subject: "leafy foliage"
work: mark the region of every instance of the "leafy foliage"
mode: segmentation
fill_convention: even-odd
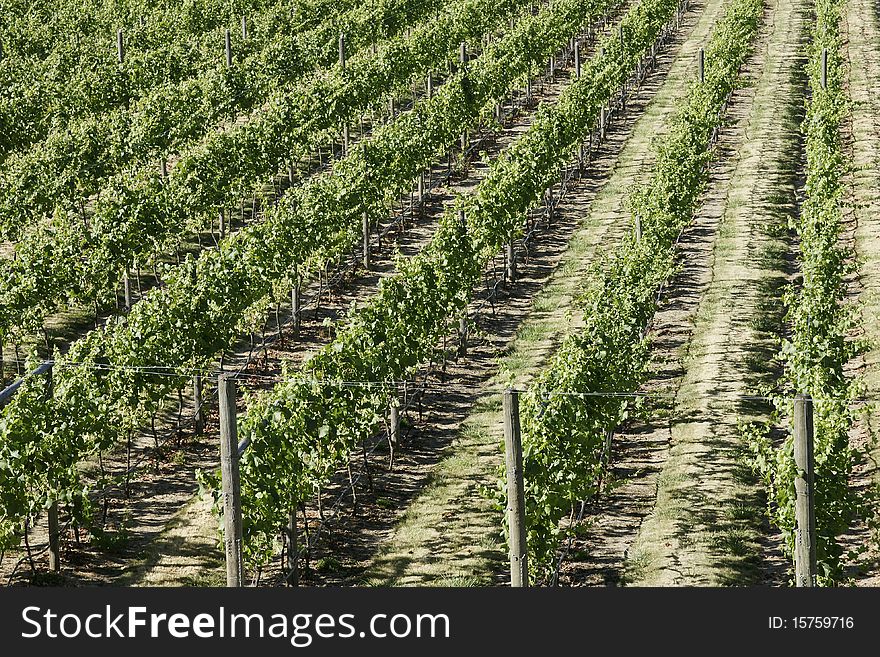
[[[613,431],[632,411],[632,399],[623,394],[636,390],[645,378],[649,347],[644,331],[656,308],[656,292],[674,271],[676,238],[691,220],[697,201],[707,181],[707,165],[714,153],[711,140],[713,131],[721,123],[722,107],[738,80],[738,71],[749,52],[763,9],[762,0],[735,0],[713,30],[706,52],[705,83],[692,82],[685,100],[666,133],[657,143],[657,161],[651,182],[635,190],[629,200],[632,215],[641,219],[642,240],[630,233],[616,249],[594,263],[577,306],[583,311],[584,327],[567,338],[522,399],[521,412],[527,536],[531,576],[537,581],[546,581],[553,575],[558,547],[569,531],[560,524],[577,503],[594,495],[606,465],[603,455],[606,431]],[[635,23],[651,40],[666,14],[658,12]],[[504,500],[504,472],[499,480],[499,502]],[[672,5],[659,3],[668,13]]]
[[[150,416],[169,392],[185,385],[193,368],[202,368],[231,345],[251,309],[289,280],[293,269],[303,272],[309,265],[318,267],[349,249],[359,229],[363,212],[378,210],[412,186],[413,179],[458,138],[463,126],[472,124],[523,75],[528,75],[569,39],[571,34],[610,5],[610,0],[563,0],[533,16],[526,10],[517,25],[412,112],[383,127],[336,165],[331,173],[312,178],[307,184],[294,190],[263,223],[246,228],[222,242],[220,246],[165,273],[165,285],[150,292],[126,315],[78,340],[64,356],[57,355],[52,400],[35,405],[27,395],[19,395],[4,409],[0,426],[0,455],[20,480],[9,480],[9,486],[21,486],[21,499],[44,501],[53,491],[44,484],[32,485],[18,444],[29,436],[33,426],[54,427],[77,436],[63,457],[73,462],[118,443]],[[385,283],[382,295],[396,295],[418,313],[418,294],[433,284],[450,286],[472,262],[465,257],[470,250],[449,246],[450,251],[439,250],[427,262],[448,260],[454,271],[430,274],[414,289],[398,283]],[[472,0],[469,26],[458,26],[456,30],[475,30],[490,18],[473,15],[474,6],[488,12],[483,0]],[[397,336],[402,342],[397,356],[388,358],[388,368],[404,358],[419,333],[411,338]],[[0,510],[6,524],[21,524],[20,506]],[[437,233],[452,241],[456,233],[449,225]],[[328,421],[326,432],[347,431]],[[447,45],[434,44],[435,52],[446,52]],[[326,460],[319,450],[314,457],[320,465]],[[370,320],[378,327],[385,314]],[[43,385],[35,378],[24,387]],[[449,300],[439,296],[436,308]],[[332,405],[338,419],[343,411]],[[420,260],[401,268],[417,267]],[[313,368],[324,362],[316,357]],[[67,487],[84,487],[79,481]]]
[[[442,219],[436,236],[419,255],[399,263],[400,273],[383,281],[377,296],[365,309],[350,316],[344,330],[298,372],[269,392],[250,398],[247,415],[240,420],[239,433],[252,441],[241,462],[241,473],[246,556],[252,564],[263,564],[272,556],[273,544],[294,501],[304,499],[323,486],[355,447],[375,433],[389,404],[393,383],[409,376],[419,364],[425,362],[448,329],[447,320],[461,312],[488,261],[521,227],[523,214],[537,203],[594,124],[602,105],[613,95],[678,3],[673,0],[647,0],[623,18],[627,45],[622,48],[616,34],[604,41],[604,53],[591,59],[554,105],[541,107],[529,130],[492,163],[490,171],[472,196],[461,197]],[[531,25],[541,30],[582,3],[563,0],[544,10]],[[537,39],[534,47],[555,48],[569,39],[577,23],[559,23],[566,26],[553,44]],[[340,381],[372,381],[368,388],[347,386]],[[215,476],[204,479],[216,491],[220,483]],[[468,71],[468,79],[480,80],[476,71]],[[466,227],[459,221],[458,211],[464,211]]]
[[[841,149],[840,125],[847,107],[839,28],[841,0],[819,0],[816,4],[817,17],[808,51],[808,72],[811,95],[803,127],[806,143],[806,193],[798,219],[792,223],[800,239],[800,256],[803,279],[800,288],[792,287],[785,294],[786,318],[791,327],[791,338],[784,340],[779,356],[786,369],[775,398],[776,420],[793,417],[793,393],[805,393],[814,397],[814,468],[818,577],[819,584],[833,585],[843,578],[843,548],[838,538],[860,514],[871,521],[870,503],[877,493],[855,489],[850,486],[854,466],[867,455],[849,442],[849,432],[855,420],[854,402],[862,386],[858,380],[846,377],[845,366],[860,350],[860,342],[849,339],[858,323],[856,307],[844,303],[853,254],[841,245],[843,190],[841,176],[847,165]],[[767,484],[769,517],[784,534],[789,551],[793,554],[795,534],[795,477],[793,438],[790,434],[781,446],[773,444],[768,427],[752,426],[745,429],[754,457],[752,462]],[[821,53],[827,48],[827,87],[821,86]]]

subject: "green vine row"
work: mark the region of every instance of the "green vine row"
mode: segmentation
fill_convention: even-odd
[[[352,58],[344,72],[339,67],[317,74],[275,97],[258,119],[226,131],[214,133],[182,157],[164,182],[154,165],[133,176],[127,173],[114,176],[98,200],[86,225],[77,211],[59,211],[16,246],[17,260],[3,262],[6,270],[0,281],[0,338],[17,326],[31,332],[39,331],[46,315],[64,304],[104,299],[114,294],[125,268],[135,257],[165,252],[167,243],[195,223],[199,229],[206,216],[244,196],[256,181],[276,173],[288,158],[297,159],[322,142],[327,131],[337,130],[357,112],[410,81],[413,76],[446,63],[462,41],[479,41],[483,35],[506,21],[526,0],[465,0],[450,7],[412,32],[387,42],[375,57],[370,52]],[[349,157],[336,165],[333,176],[323,176],[321,184],[340,184],[367,162]],[[384,161],[413,161],[408,158],[383,155]]]
[[[724,104],[737,83],[740,68],[751,49],[763,12],[763,0],[735,0],[713,29],[706,50],[705,82],[693,81],[666,134],[657,142],[657,159],[650,182],[635,190],[628,200],[634,221],[641,222],[641,240],[632,231],[617,248],[593,264],[577,306],[583,313],[583,328],[568,336],[523,397],[521,407],[526,526],[530,574],[535,582],[548,582],[554,574],[559,546],[574,528],[561,522],[595,494],[608,463],[605,453],[606,432],[615,430],[633,411],[633,399],[613,393],[634,392],[646,378],[650,344],[645,330],[657,307],[657,292],[676,270],[676,238],[690,222],[708,178],[708,165],[715,153],[712,142],[713,131],[721,124]],[[503,502],[505,473],[499,476],[499,502]]]
[[[583,67],[582,77],[569,85],[555,104],[542,106],[528,131],[491,164],[490,171],[472,196],[462,197],[445,213],[431,242],[418,256],[398,262],[399,274],[383,280],[375,298],[363,309],[350,315],[334,341],[271,391],[249,397],[247,414],[239,421],[239,436],[251,441],[240,462],[245,553],[249,564],[258,567],[270,558],[289,511],[300,500],[310,499],[359,445],[376,433],[394,393],[394,382],[408,378],[419,365],[428,361],[448,327],[448,320],[462,312],[488,261],[521,227],[524,214],[540,203],[543,194],[595,125],[601,107],[612,98],[678,5],[675,0],[644,0],[623,17],[624,46],[615,32],[603,41],[604,54],[596,55]],[[216,476],[204,475],[201,482],[216,495],[220,484]],[[370,387],[346,386],[342,381],[372,381]],[[567,3],[554,2],[554,10]]]
[[[802,284],[788,288],[784,297],[787,323],[791,326],[791,338],[783,340],[779,356],[785,370],[774,396],[775,413],[769,424],[744,427],[757,469],[768,489],[768,516],[784,535],[788,552],[793,556],[795,532],[795,467],[792,434],[780,443],[774,441],[771,427],[793,417],[793,396],[800,392],[814,397],[814,467],[818,584],[832,585],[844,579],[844,562],[857,554],[845,554],[840,538],[859,516],[875,524],[870,502],[876,499],[876,490],[861,491],[852,485],[854,469],[868,454],[850,443],[849,433],[856,420],[855,401],[863,387],[859,379],[848,376],[844,368],[864,345],[850,338],[859,324],[858,307],[847,302],[847,276],[857,269],[851,248],[841,244],[844,187],[841,178],[848,166],[841,145],[841,123],[849,107],[844,84],[846,66],[841,51],[840,16],[844,0],[818,0],[807,64],[810,95],[803,127],[806,144],[806,193],[797,219],[791,222],[799,237]],[[827,87],[821,85],[821,60],[823,48],[827,50]],[[868,548],[864,544],[855,553]]]
[[[161,171],[158,162],[174,151],[194,148],[209,130],[253,111],[278,88],[288,88],[314,69],[329,66],[338,60],[338,37],[344,31],[349,57],[383,36],[390,37],[440,7],[440,0],[396,0],[388,3],[372,1],[332,16],[313,29],[292,34],[294,20],[272,26],[276,36],[265,41],[262,34],[249,34],[248,41],[265,44],[240,61],[237,52],[231,69],[221,61],[185,81],[160,84],[129,104],[64,124],[28,149],[10,155],[0,169],[0,210],[3,237],[20,242],[19,251],[38,249],[46,231],[52,231],[51,214],[56,210],[76,216],[85,227],[89,222],[83,200],[102,192],[102,184],[114,173],[126,177],[144,168],[155,174]],[[28,245],[28,241],[38,241],[35,248]]]

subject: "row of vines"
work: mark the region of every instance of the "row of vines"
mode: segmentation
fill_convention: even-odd
[[[114,185],[140,175],[158,176],[161,171],[160,162],[176,151],[185,153],[207,139],[206,132],[254,111],[258,112],[317,68],[329,66],[337,60],[339,33],[345,32],[348,53],[356,53],[386,34],[393,38],[406,26],[436,11],[440,4],[437,0],[400,0],[387,4],[367,3],[333,16],[313,29],[295,33],[290,25],[274,26],[293,54],[278,53],[274,41],[264,41],[249,32],[247,42],[261,44],[252,54],[243,57],[236,37],[232,67],[226,67],[222,40],[217,41],[218,65],[198,70],[198,74],[178,82],[161,84],[115,108],[63,123],[30,147],[10,154],[0,169],[0,206],[3,234],[7,239],[35,241],[28,231],[34,223],[39,234],[51,229],[52,212],[86,215],[84,200],[95,194],[99,199],[115,192]],[[34,248],[22,244],[25,254]]]
[[[462,313],[489,259],[522,228],[523,214],[541,202],[544,192],[594,128],[601,110],[623,84],[680,4],[675,0],[644,0],[626,14],[620,23],[623,39],[615,31],[601,42],[599,52],[583,68],[582,77],[571,82],[554,105],[541,107],[529,130],[492,163],[490,171],[473,195],[462,197],[444,215],[430,244],[417,256],[398,263],[399,273],[384,280],[377,295],[366,307],[350,315],[334,341],[273,390],[249,398],[248,411],[239,424],[239,435],[251,442],[240,463],[245,554],[250,566],[266,563],[295,503],[312,496],[346,460],[353,449],[375,433],[395,392],[394,382],[406,379],[431,358],[434,349],[448,329],[448,319]],[[217,493],[220,485],[216,477],[205,476],[208,487]],[[345,386],[343,381],[371,381],[371,387]],[[566,3],[556,2],[553,11]]]
[[[361,143],[330,172],[316,177],[291,192],[291,201],[271,212],[264,223],[248,227],[168,273],[164,285],[144,297],[129,313],[77,341],[65,356],[57,355],[49,395],[41,377],[30,378],[3,412],[0,428],[0,482],[4,539],[15,540],[25,521],[52,500],[64,501],[75,519],[87,513],[89,484],[84,482],[77,464],[91,454],[120,444],[161,406],[168,393],[186,384],[193,370],[201,370],[231,345],[248,310],[280,286],[288,285],[293,270],[311,260],[334,258],[351,246],[347,241],[365,209],[381,208],[393,190],[410,190],[414,178],[456,141],[463,127],[475,123],[492,104],[566,43],[572,34],[601,15],[609,2],[565,0],[543,9],[535,16],[525,10],[509,34],[491,44],[482,55],[457,72],[438,92]]]
[[[175,102],[175,93],[191,93],[211,80],[215,86],[225,82],[227,92],[254,81],[266,87],[281,66],[298,64],[300,46],[312,43],[290,37],[306,30],[331,41],[337,36],[314,30],[319,16],[333,17],[343,10],[359,7],[353,0],[278,3],[261,0],[231,0],[224,2],[189,1],[184,3],[170,2],[148,8],[139,2],[112,3],[96,2],[24,3],[2,2],[4,22],[0,43],[0,153],[4,154],[63,132],[65,125],[107,127],[98,121],[103,113],[120,120],[126,114],[117,111],[153,96],[152,108],[161,109],[160,101]],[[223,29],[240,34],[237,22],[247,16],[249,39],[235,39],[236,58],[248,66],[225,74]],[[123,30],[126,56],[122,65],[117,60],[117,29]],[[360,7],[375,7],[375,3],[363,3]]]
[[[633,399],[615,393],[634,392],[645,379],[649,356],[648,324],[657,307],[657,291],[676,269],[676,245],[679,234],[690,223],[709,174],[707,166],[714,154],[713,138],[722,120],[725,103],[739,78],[739,69],[749,53],[763,13],[762,0],[735,0],[714,28],[705,52],[705,82],[692,81],[683,105],[657,145],[657,159],[652,180],[632,193],[629,202],[634,222],[638,222],[641,229],[630,232],[616,248],[594,264],[577,306],[583,314],[583,327],[567,338],[524,396],[521,411],[527,540],[531,573],[535,581],[549,581],[553,576],[560,544],[573,528],[561,521],[597,493],[606,466],[605,435],[623,422],[633,409]],[[503,495],[505,477],[502,472],[499,488]]]
[[[768,512],[773,523],[781,530],[792,555],[795,537],[795,476],[793,434],[778,443],[770,427],[793,417],[793,396],[800,392],[813,397],[814,428],[816,548],[819,584],[837,584],[844,576],[844,564],[853,554],[846,555],[841,538],[859,516],[873,523],[870,503],[875,493],[853,487],[854,469],[868,454],[850,442],[850,432],[857,418],[856,404],[862,385],[846,371],[846,365],[864,346],[850,337],[858,323],[858,307],[846,302],[848,277],[855,269],[853,250],[842,243],[844,190],[841,178],[848,164],[842,151],[841,124],[849,108],[844,82],[846,66],[841,52],[840,15],[843,0],[818,0],[807,64],[810,94],[803,130],[806,144],[806,191],[799,216],[792,226],[799,238],[802,284],[790,288],[785,295],[786,319],[791,328],[791,336],[783,342],[779,356],[785,372],[774,393],[775,417],[765,426],[751,425],[744,430],[752,448],[754,465],[763,478],[768,490]],[[822,52],[827,55],[827,76],[823,87]]]
[[[386,42],[376,55],[353,56],[343,71],[339,65],[313,76],[272,98],[263,112],[248,122],[220,132],[214,132],[187,151],[164,180],[155,165],[113,176],[97,199],[87,222],[77,210],[58,211],[28,229],[16,245],[16,260],[4,261],[6,271],[0,280],[1,311],[0,338],[15,329],[39,332],[47,315],[66,304],[77,302],[88,303],[113,296],[125,268],[137,258],[151,259],[166,251],[186,229],[200,230],[207,217],[211,222],[219,208],[230,206],[283,167],[286,160],[302,158],[344,124],[389,93],[408,85],[413,77],[447,63],[462,41],[480,41],[483,35],[503,24],[526,0],[462,0],[407,34]],[[356,156],[339,162],[332,175],[320,179],[346,179]],[[350,196],[349,203],[357,204],[357,198]]]

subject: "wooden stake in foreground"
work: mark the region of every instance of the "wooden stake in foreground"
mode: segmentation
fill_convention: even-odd
[[[795,400],[794,421],[794,455],[797,472],[795,482],[796,508],[795,565],[796,587],[811,587],[816,585],[816,541],[814,495],[814,446],[813,405],[812,400],[808,395],[798,394]]]
[[[221,374],[218,378],[220,421],[221,470],[224,519],[224,541],[225,545],[228,587],[241,587],[243,579],[242,544],[242,528],[237,430],[236,391],[235,382],[231,374]]]
[[[503,394],[503,405],[507,484],[507,516],[509,528],[511,587],[527,587],[529,582],[528,572],[523,474],[518,392],[508,389]]]

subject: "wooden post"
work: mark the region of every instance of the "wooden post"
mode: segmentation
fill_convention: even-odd
[[[525,521],[525,510],[521,438],[518,397],[518,392],[508,389],[503,394],[504,431],[505,443],[505,460],[507,476],[507,517],[509,528],[511,587],[527,587],[529,583]]]
[[[340,33],[339,37],[338,46],[339,62],[341,69],[344,74],[346,66],[345,41],[344,33]]]
[[[827,54],[828,56],[827,48],[823,48],[821,55],[821,60],[820,81],[822,90],[827,88]]]
[[[611,451],[614,432],[609,429],[604,429],[604,435],[605,439],[603,449],[603,462],[606,468],[610,467]]]
[[[705,53],[703,48],[700,48],[698,56],[698,78],[701,84],[705,82]]]
[[[394,450],[396,450],[399,444],[399,432],[400,428],[399,407],[396,399],[390,404],[390,441]]]
[[[575,72],[578,79],[581,77],[581,64],[580,45],[578,41],[575,41],[574,48],[574,54]]]
[[[166,159],[163,155],[161,162],[161,174],[163,179],[168,178],[167,161]]]
[[[224,537],[226,556],[227,587],[241,587],[243,580],[242,545],[242,529],[237,431],[236,390],[235,382],[231,374],[221,374],[218,378],[218,384],[220,415],[220,435],[222,490],[224,515]]]
[[[813,450],[813,407],[812,400],[808,395],[798,394],[795,400],[794,417],[794,455],[797,472],[795,482],[796,502],[796,523],[795,557],[796,587],[815,587],[816,567],[816,549],[813,466],[814,457]]]
[[[225,31],[225,48],[226,62],[227,68],[231,68],[232,64],[232,52],[230,31],[227,28]]]
[[[642,227],[640,215],[636,214],[634,218],[635,226],[635,238],[637,243],[642,241]]]
[[[551,55],[549,58],[549,63],[548,61],[549,69],[549,75],[552,80],[555,76],[555,58]]]
[[[605,137],[606,112],[604,104],[600,109],[600,133],[599,137],[600,141],[604,141]]]
[[[132,294],[130,276],[130,269],[128,265],[126,266],[123,278],[124,296],[125,310],[127,311],[132,308]]]
[[[248,33],[247,22],[246,16],[242,16],[241,27],[242,25],[242,37],[245,41],[248,37]]]
[[[118,60],[119,64],[124,64],[125,55],[124,44],[124,37],[122,29],[117,29],[117,50]]]
[[[468,135],[467,130],[463,130],[461,134],[460,142],[463,159],[463,165],[465,172],[467,169],[466,159],[464,156],[467,149],[467,139]],[[466,43],[462,41],[460,48],[459,59],[462,72],[463,71],[467,62],[467,50]]]
[[[291,292],[291,311],[294,330],[298,331],[300,324],[300,300],[299,285],[295,283],[292,287]]]
[[[61,567],[60,552],[60,535],[58,516],[58,501],[53,501],[49,507],[47,512],[48,526],[48,537],[49,547],[48,551],[49,559],[49,569],[53,572],[59,572]]]
[[[346,59],[345,38],[344,33],[340,33],[338,45],[339,64],[344,75],[346,68]],[[343,154],[347,156],[349,148],[349,127],[347,123],[343,127]]]
[[[59,572],[61,563],[60,554],[60,535],[58,517],[58,504],[57,500],[53,500],[47,511],[49,568],[53,572]],[[51,400],[53,396],[54,378],[51,365],[47,372],[45,391],[46,400]]]
[[[513,283],[516,279],[516,265],[513,233],[506,247],[507,275],[508,282]]]
[[[428,70],[427,79],[427,85],[426,83],[427,91],[427,97],[430,99],[433,95],[433,79],[432,72]]]
[[[299,550],[298,545],[298,535],[296,513],[297,506],[294,502],[290,508],[287,530],[287,537],[288,541],[287,550],[287,582],[288,586],[294,587],[298,586],[298,554]]]
[[[194,391],[193,395],[194,403],[194,431],[196,435],[201,435],[204,430],[204,422],[205,414],[202,406],[203,402],[202,379],[201,375],[197,374],[193,378],[193,387]]]
[[[225,210],[221,209],[219,213],[219,232],[221,239],[225,234]]]
[[[458,335],[459,333],[459,345],[458,352],[459,356],[463,357],[467,355],[468,339],[468,321],[467,312],[465,309],[460,317],[459,322]]]
[[[370,269],[370,247],[369,224],[368,216],[366,210],[363,213],[363,263],[364,267],[368,272]]]

